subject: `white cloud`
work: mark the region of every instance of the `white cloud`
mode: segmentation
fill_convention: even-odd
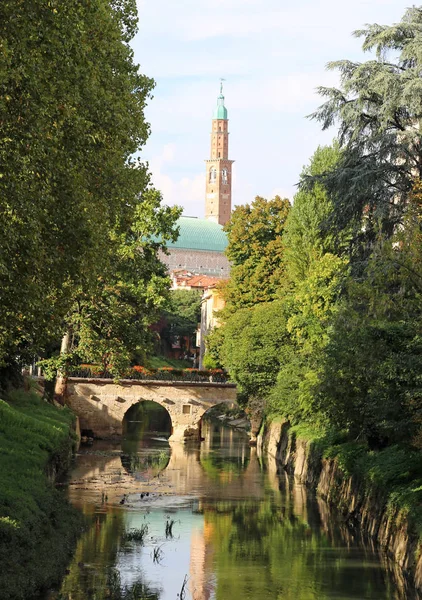
[[[163,163],[169,162],[173,161],[175,154],[175,145],[173,144],[166,144],[163,149],[163,152],[160,158],[162,164]]]
[[[393,20],[398,21],[407,6],[406,0],[356,0],[352,3],[340,0],[299,0],[293,4],[290,0],[222,0],[210,2],[206,0],[184,0],[180,3],[169,0],[156,0],[152,2],[138,1],[141,34],[149,36],[160,36],[164,33],[171,38],[185,41],[196,41],[216,38],[249,38],[255,35],[281,34],[290,39],[294,36],[306,37],[305,43],[314,40],[325,42],[324,37],[334,46],[337,40],[354,29],[375,19],[381,22],[388,21],[387,12],[394,14]],[[149,27],[152,21],[155,28]]]
[[[279,187],[272,190],[269,196],[269,198],[274,198],[275,196],[279,196],[282,198],[288,198],[291,202],[293,198],[292,193],[292,189]]]
[[[252,33],[260,33],[280,28],[286,16],[286,10],[279,10],[278,3],[273,0],[268,2],[266,10],[262,10],[262,3],[258,0],[246,2],[222,2],[220,9],[217,3],[206,0],[184,0],[183,3],[172,2],[168,0],[157,0],[153,3],[138,3],[140,18],[140,31],[147,34],[151,31],[147,24],[153,20],[156,25],[155,34],[166,33],[172,37],[184,40],[194,40],[207,39],[219,36],[246,36]]]
[[[204,212],[205,186],[205,174],[198,173],[193,178],[183,177],[179,179],[174,179],[165,172],[169,162],[172,162],[177,154],[177,147],[172,144],[168,144],[163,147],[161,154],[154,157],[149,161],[149,165],[152,176],[152,182],[154,186],[162,192],[164,204],[172,206],[177,205],[184,207],[184,214],[191,216],[197,216],[202,217]]]

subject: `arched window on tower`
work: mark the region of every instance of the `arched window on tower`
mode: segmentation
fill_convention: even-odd
[[[227,168],[223,168],[222,173],[222,182],[223,184],[227,184],[228,182],[228,172]]]
[[[215,167],[211,167],[209,174],[209,180],[211,183],[216,181],[216,177],[217,175]]]

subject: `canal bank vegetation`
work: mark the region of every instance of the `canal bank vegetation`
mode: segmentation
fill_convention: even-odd
[[[80,519],[61,493],[54,486],[54,480],[69,467],[76,438],[73,432],[74,416],[69,410],[57,408],[43,400],[36,392],[12,391],[5,400],[0,400],[0,584],[2,599],[26,599],[58,582],[65,569],[80,529]]]
[[[321,88],[325,103],[311,116],[327,128],[337,123],[340,133],[331,146],[318,148],[301,175],[299,189],[292,206],[278,197],[267,202],[261,198],[235,209],[226,228],[229,238],[227,255],[233,265],[229,284],[220,288],[227,304],[219,316],[223,325],[209,336],[207,352],[216,365],[227,369],[238,386],[241,398],[250,411],[264,414],[267,421],[286,419],[296,432],[319,446],[321,458],[334,458],[344,473],[356,475],[366,487],[383,492],[383,503],[399,509],[411,524],[414,535],[422,535],[422,468],[422,218],[422,108],[420,90],[422,8],[410,8],[400,24],[391,26],[369,26],[355,35],[363,39],[363,49],[374,54],[372,59],[361,64],[343,60],[328,65],[340,72],[341,89]]]

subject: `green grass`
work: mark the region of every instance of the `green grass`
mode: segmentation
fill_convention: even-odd
[[[47,475],[59,472],[69,466],[73,441],[71,431],[74,416],[68,409],[60,410],[44,401],[34,392],[15,391],[10,394],[7,402],[0,399],[0,586],[2,599],[28,599],[39,590],[52,585],[66,566],[67,559],[72,548],[79,519],[64,497],[53,485]]]
[[[188,368],[192,367],[192,362],[185,360],[173,359],[161,356],[152,356],[148,358],[146,366],[150,368],[155,368],[172,367],[177,369],[181,369]]]

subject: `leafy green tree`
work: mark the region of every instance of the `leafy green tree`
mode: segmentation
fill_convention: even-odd
[[[160,314],[169,299],[169,280],[165,265],[159,259],[157,250],[165,250],[166,241],[175,238],[174,224],[180,213],[180,208],[161,207],[161,196],[157,191],[147,190],[135,207],[131,223],[125,222],[120,232],[112,231],[110,237],[110,261],[108,267],[87,290],[81,288],[67,322],[73,334],[73,344],[70,350],[70,361],[80,360],[102,364],[103,371],[109,371],[117,376],[123,374],[134,358],[143,357],[150,348],[152,340],[150,325],[158,320]]]
[[[323,225],[333,207],[321,183],[315,183],[311,191],[302,190],[297,195],[292,208],[284,201],[277,201],[273,223],[266,213],[270,203],[256,199],[257,216],[250,207],[240,207],[230,226],[228,256],[235,262],[226,291],[229,310],[223,312],[224,326],[212,333],[207,342],[207,351],[214,360],[228,370],[245,398],[269,399],[268,411],[298,419],[312,413],[315,405],[314,398],[319,380],[321,359],[327,342],[330,323],[335,313],[347,262],[328,251],[334,244],[332,238],[323,231]],[[338,147],[317,149],[303,176],[324,172],[327,168],[336,164],[339,154]],[[263,287],[270,302],[261,302],[255,288],[251,289],[245,303],[245,293],[239,284],[239,267],[251,273],[248,283],[255,281],[256,271],[263,275]],[[261,266],[275,246],[277,267],[270,275]],[[234,307],[245,305],[249,307],[233,311]],[[253,225],[248,227],[247,214]],[[281,206],[283,218],[278,218]],[[269,288],[265,290],[265,284],[270,280]]]
[[[208,334],[206,338],[206,348],[205,355],[203,361],[203,367],[207,369],[212,369],[217,368],[224,369],[225,367],[220,356],[220,351],[222,347],[223,342],[225,333],[225,329],[224,324],[223,326],[217,327],[210,332]]]
[[[363,281],[349,281],[347,293],[340,306],[326,350],[323,375],[319,393],[320,409],[334,426],[346,428],[353,437],[368,441],[374,447],[400,441],[413,442],[420,446],[422,415],[421,388],[420,374],[422,369],[422,321],[420,309],[422,286],[422,218],[420,191],[410,198],[404,221],[404,226],[390,242],[380,239],[372,254]]]
[[[0,7],[0,123],[0,228],[2,232],[0,243],[0,363],[6,363],[18,355],[23,359],[40,351],[49,341],[59,338],[64,317],[71,307],[80,288],[95,290],[100,276],[109,269],[110,249],[115,249],[109,234],[120,236],[140,208],[139,196],[146,188],[149,178],[145,165],[131,157],[145,143],[150,129],[144,118],[144,106],[153,86],[152,80],[138,73],[129,42],[136,32],[136,0],[94,0],[88,3],[35,0],[31,2],[5,0]]]
[[[290,202],[277,196],[269,201],[257,196],[252,203],[236,207],[232,214],[230,221],[225,226],[229,241],[226,253],[232,265],[230,280],[224,288],[224,296],[226,300],[226,315],[242,307],[251,306],[258,302],[267,302],[273,300],[278,295],[280,287],[285,277],[283,261],[283,234],[286,221],[290,208]]]
[[[338,122],[341,155],[335,168],[316,178],[323,183],[333,203],[335,227],[339,232],[352,225],[353,229],[352,247],[356,261],[364,260],[375,240],[379,228],[387,235],[392,235],[397,225],[402,223],[405,207],[412,189],[414,178],[422,176],[422,135],[421,131],[422,113],[421,77],[422,57],[420,50],[422,42],[422,7],[412,7],[406,11],[400,23],[391,26],[371,25],[362,30],[355,32],[355,36],[363,38],[363,51],[375,51],[374,58],[362,63],[343,60],[329,63],[328,68],[340,70],[341,88],[320,88],[320,94],[328,99],[312,116],[322,123],[324,130]]]
[[[185,290],[179,289],[170,292],[169,305],[163,313],[166,324],[161,337],[169,343],[176,337],[187,337],[193,340],[199,323],[201,319],[201,303],[202,293],[198,290]]]
[[[292,208],[287,219],[284,236],[286,269],[291,281],[297,283],[304,280],[309,275],[312,263],[317,260],[326,252],[333,252],[334,248],[333,234],[327,228],[327,222],[333,210],[333,205],[322,183],[318,181],[314,181],[309,189],[301,189],[295,196]],[[333,146],[319,147],[312,157],[308,166],[304,168],[301,174],[302,181],[309,177],[314,177],[329,171],[335,167],[340,157],[339,145],[335,142]]]
[[[298,284],[290,298],[286,328],[289,335],[288,342],[279,349],[280,367],[276,384],[270,395],[269,408],[270,412],[288,417],[295,421],[312,419],[317,422],[319,407],[317,400],[319,385],[323,368],[325,349],[330,340],[333,320],[337,313],[339,300],[347,268],[347,261],[327,252],[318,260],[314,260],[308,277]]]
[[[224,326],[211,334],[211,338],[216,335],[221,345],[218,351],[218,359],[228,371],[233,379],[238,385],[239,391],[243,398],[253,398],[264,399],[268,391],[275,382],[280,365],[280,347],[288,340],[288,333],[286,328],[288,315],[285,302],[280,300],[269,303],[261,303],[249,308],[240,309],[228,318]]]

